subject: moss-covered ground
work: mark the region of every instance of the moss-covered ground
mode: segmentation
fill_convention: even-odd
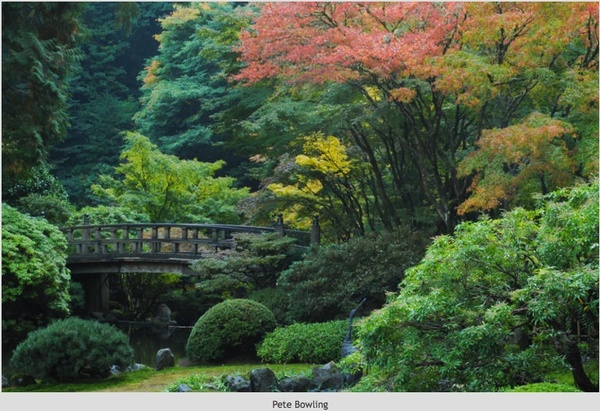
[[[273,370],[278,376],[303,374],[311,372],[313,365],[303,364],[274,365],[268,364],[240,364],[216,365],[215,366],[181,367],[173,367],[158,371],[151,368],[147,368],[133,372],[123,373],[117,376],[112,376],[106,380],[70,383],[54,384],[42,382],[24,387],[10,387],[2,390],[6,392],[165,392],[181,383],[186,383],[195,391],[219,391],[225,389],[221,384],[221,379],[226,376],[235,374],[246,375],[253,369],[267,367]]]
[[[72,383],[54,384],[43,382],[25,387],[10,387],[2,390],[6,392],[159,392],[174,391],[177,386],[182,383],[187,384],[194,392],[203,392],[226,391],[223,381],[224,376],[237,374],[246,376],[252,369],[267,367],[273,370],[279,379],[287,375],[309,374],[314,366],[310,364],[283,364],[233,363],[224,365],[204,366],[178,366],[158,371],[151,368],[146,368],[139,371],[120,374],[104,380]],[[561,392],[578,391],[575,387],[572,375],[569,370],[563,369],[546,376],[545,381],[537,384],[504,389],[503,391],[522,392]],[[598,362],[594,361],[585,365],[596,382],[598,375]]]

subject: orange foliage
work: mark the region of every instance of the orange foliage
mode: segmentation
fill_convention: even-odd
[[[569,124],[550,118],[539,113],[533,113],[521,123],[502,129],[484,130],[481,139],[477,144],[478,149],[465,159],[458,168],[459,175],[466,176],[475,171],[475,177],[469,189],[471,196],[457,208],[459,214],[480,210],[490,210],[498,207],[502,201],[512,199],[519,188],[535,179],[544,178],[548,186],[558,187],[568,184],[574,176],[575,168],[574,162],[563,138],[574,137],[575,130]]]
[[[436,92],[452,97],[456,105],[476,110],[503,96],[518,102],[517,96],[528,97],[535,93],[553,95],[557,104],[574,110],[582,108],[598,109],[597,84],[598,8],[596,3],[544,2],[470,2],[462,3],[442,2],[342,3],[285,2],[259,4],[260,12],[251,28],[242,33],[239,51],[246,67],[234,78],[250,84],[268,78],[278,78],[293,82],[342,82],[359,79],[377,79],[376,84],[393,85],[386,92],[390,101],[407,104],[414,101],[416,90],[408,88],[403,80],[417,78],[429,81]],[[576,138],[573,128],[565,123],[534,113],[517,124],[501,129],[484,130],[476,151],[464,160],[458,170],[460,176],[477,175],[470,189],[472,196],[458,208],[460,214],[475,210],[489,210],[516,196],[519,189],[539,179],[544,189],[562,185],[574,177],[573,155],[566,147],[565,140]],[[563,52],[572,44],[585,49],[577,61],[568,61]],[[565,80],[564,91],[545,83],[545,76],[560,76]],[[519,117],[509,112],[503,126]]]
[[[598,9],[585,3],[497,3],[410,2],[366,3],[344,2],[337,3],[295,2],[259,3],[260,13],[252,27],[241,34],[240,57],[248,65],[235,79],[251,83],[267,78],[281,77],[291,81],[309,81],[319,83],[326,81],[344,81],[358,78],[365,72],[386,78],[394,76],[415,76],[421,78],[431,78],[444,71],[444,65],[431,63],[451,50],[486,50],[491,59],[488,63],[501,63],[506,60],[517,66],[536,67],[547,65],[573,38],[578,37],[584,42],[597,42]]]
[[[429,2],[367,3],[320,3],[294,2],[289,3],[267,3],[262,5],[261,13],[251,30],[242,33],[240,51],[247,66],[236,78],[251,83],[266,78],[279,76],[294,81],[310,81],[318,83],[326,81],[342,81],[358,78],[363,70],[384,77],[427,72],[426,58],[443,53],[449,34],[454,32],[457,22],[455,10],[463,6],[451,3],[437,4]]]
[[[156,72],[160,67],[160,62],[157,60],[152,60],[151,64],[147,67],[146,68],[146,74],[143,80],[145,86],[146,85],[150,85],[156,82],[157,80]]]
[[[412,101],[416,95],[416,91],[412,89],[401,87],[402,88],[397,88],[390,91],[390,95],[389,100],[404,103],[408,103]]]

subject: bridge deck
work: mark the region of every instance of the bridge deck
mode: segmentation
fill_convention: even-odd
[[[148,223],[139,224],[86,225],[61,228],[69,242],[70,254],[67,263],[72,273],[99,272],[103,269],[109,270],[104,272],[134,272],[135,267],[143,268],[142,272],[168,272],[174,268],[188,266],[191,262],[200,258],[206,253],[233,247],[235,233],[277,233],[282,236],[291,236],[295,238],[298,245],[307,246],[318,241],[318,233],[292,230],[286,230],[282,224],[271,227],[246,226],[218,224],[190,224]],[[178,268],[175,272],[190,271],[183,268]]]

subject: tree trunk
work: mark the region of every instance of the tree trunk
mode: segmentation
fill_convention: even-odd
[[[559,353],[565,356],[565,359],[572,368],[572,373],[576,387],[585,392],[599,392],[599,386],[592,383],[583,366],[581,358],[581,353],[576,341],[566,335],[567,334],[562,333],[555,339],[555,345]]]

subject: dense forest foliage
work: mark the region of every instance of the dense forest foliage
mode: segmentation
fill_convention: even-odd
[[[170,2],[2,3],[2,94],[3,308],[12,307],[18,298],[37,299],[26,290],[45,285],[46,277],[31,281],[40,270],[58,279],[48,297],[52,311],[35,306],[16,336],[74,310],[77,292],[64,282],[64,254],[49,262],[37,257],[40,252],[64,253],[63,240],[49,227],[82,223],[86,214],[92,223],[151,222],[227,223],[271,226],[279,214],[290,228],[308,229],[318,214],[322,232],[322,248],[303,256],[275,238],[239,238],[240,247],[196,264],[199,280],[117,279],[123,299],[121,312],[144,317],[152,307],[136,312],[131,298],[156,293],[190,324],[212,305],[231,297],[251,297],[273,310],[280,324],[342,319],[365,296],[368,310],[382,309],[367,320],[360,336],[378,384],[388,390],[433,390],[442,379],[475,391],[535,381],[551,358],[566,358],[581,389],[598,390],[582,369],[581,358],[598,358],[598,220],[597,202],[598,146],[598,9],[595,3],[307,2],[258,3]],[[589,339],[583,348],[572,342],[574,327],[585,325]],[[3,329],[14,326],[18,312],[3,309]],[[37,227],[26,240],[20,226]],[[556,313],[542,310],[543,303],[556,304]],[[16,257],[25,250],[34,258],[26,262]],[[422,375],[420,382],[408,381],[407,375]]]
[[[5,6],[3,84],[4,107],[3,138],[5,202],[14,203],[31,194],[62,196],[50,181],[57,178],[65,188],[70,203],[78,207],[114,203],[116,199],[98,195],[91,187],[105,175],[117,178],[121,152],[127,149],[126,131],[145,135],[162,153],[205,162],[225,161],[218,174],[236,178],[238,187],[247,186],[254,192],[237,206],[241,217],[252,223],[268,223],[276,212],[284,212],[285,220],[296,227],[306,227],[318,212],[329,240],[336,241],[409,224],[451,233],[458,222],[521,205],[531,207],[533,197],[591,177],[597,170],[597,12],[591,4],[434,3],[406,4],[265,3],[251,4],[92,3],[85,5],[33,3]],[[28,13],[36,17],[20,24]]]

